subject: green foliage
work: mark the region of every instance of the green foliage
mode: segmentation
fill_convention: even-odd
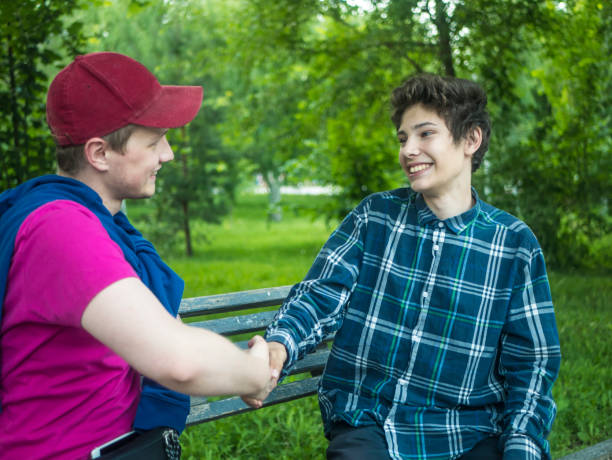
[[[158,190],[152,201],[156,208],[145,225],[161,249],[175,248],[181,243],[187,256],[193,255],[192,220],[196,218],[209,222],[216,222],[230,210],[235,188],[238,182],[237,155],[222,144],[219,126],[224,120],[223,99],[225,95],[221,86],[224,76],[223,69],[216,65],[215,51],[223,42],[222,30],[223,14],[222,3],[209,1],[206,10],[200,2],[192,1],[168,2],[157,0],[142,2],[116,0],[108,1],[104,9],[89,12],[83,19],[93,26],[89,51],[111,50],[129,55],[146,65],[163,84],[203,85],[205,95],[204,102],[199,114],[187,127],[170,131],[168,137],[175,153],[175,160],[165,164],[158,176]],[[155,31],[155,41],[150,31]]]
[[[240,196],[233,214],[225,218],[219,227],[200,222],[195,225],[196,258],[186,259],[172,252],[166,260],[186,281],[186,297],[281,285],[292,284],[302,279],[331,230],[321,219],[312,222],[289,211],[309,203],[318,208],[327,197],[285,197],[286,220],[278,225],[266,222],[266,199],[262,196]],[[612,281],[609,277],[584,274],[565,274],[553,272],[550,277],[563,355],[560,376],[552,391],[558,406],[558,413],[549,438],[554,459],[612,437],[612,337],[612,311],[609,307],[609,300],[612,296]],[[186,459],[268,459],[321,458],[328,442],[324,439],[316,397],[308,398],[189,428],[181,438]],[[143,203],[130,208],[130,217],[138,226],[148,208]],[[209,244],[204,243],[202,236],[208,236]]]
[[[182,242],[187,256],[193,255],[192,226],[195,218],[214,223],[219,223],[221,217],[230,210],[236,181],[236,174],[233,168],[233,158],[229,159],[207,139],[199,143],[191,141],[187,128],[170,132],[169,137],[175,156],[174,161],[165,164],[158,176],[162,180],[152,200],[156,212],[149,216],[148,226],[155,234],[165,247],[174,247],[178,242]]]
[[[54,74],[62,65],[63,54],[76,54],[82,43],[82,25],[78,22],[66,20],[73,10],[82,4],[77,0],[46,1],[42,0],[5,0],[0,3],[0,50],[0,136],[0,191],[9,188],[38,175],[52,172],[54,164],[54,146],[46,124],[44,104],[48,80],[46,71],[53,68]]]
[[[46,133],[43,104],[47,72],[55,71],[61,55],[73,53],[81,42],[81,23],[88,33],[88,51],[111,50],[130,54],[147,65],[163,82],[204,85],[206,101],[200,114],[184,134],[176,134],[177,160],[158,180],[165,195],[158,199],[157,231],[167,234],[168,246],[176,245],[175,234],[189,245],[185,234],[190,215],[213,220],[228,211],[238,179],[259,173],[274,190],[284,183],[307,181],[336,186],[339,191],[320,211],[334,217],[342,216],[367,194],[407,183],[396,162],[397,145],[389,116],[389,94],[407,75],[424,70],[476,79],[487,89],[494,130],[489,152],[474,180],[483,199],[524,219],[538,235],[551,267],[610,269],[610,197],[612,193],[611,117],[609,109],[612,97],[611,62],[612,3],[599,0],[540,1],[520,0],[394,0],[384,1],[314,0],[269,2],[265,0],[96,0],[88,10],[79,0],[1,2],[2,17],[10,18],[0,28],[3,50],[0,71],[0,101],[4,108],[0,122],[0,185],[7,187],[52,167],[51,142]]]
[[[335,217],[342,216],[367,194],[389,188],[401,182],[401,175],[395,166],[394,137],[388,114],[388,93],[396,83],[395,78],[414,68],[414,63],[396,58],[393,52],[404,53],[406,44],[411,43],[404,30],[391,33],[382,17],[383,11],[374,12],[370,23],[361,10],[344,2],[334,1],[306,2],[274,4],[254,0],[245,2],[247,15],[256,19],[249,22],[250,44],[246,51],[253,60],[264,59],[268,63],[271,56],[289,55],[295,78],[288,81],[285,77],[285,67],[276,64],[266,68],[267,80],[277,85],[267,90],[271,95],[279,90],[290,95],[283,117],[271,120],[270,132],[277,134],[275,143],[268,143],[265,148],[282,152],[286,172],[306,174],[318,181],[341,186],[332,207],[321,211]],[[288,145],[283,145],[280,127],[289,126],[288,132],[295,133]],[[417,22],[411,22],[414,28],[423,33]],[[277,99],[271,98],[273,108]],[[287,30],[291,30],[291,37],[287,37]]]
[[[609,198],[612,194],[610,141],[611,119],[609,111],[611,83],[610,39],[612,31],[609,5],[594,1],[575,1],[561,6],[549,2],[538,14],[543,28],[525,33],[526,38],[533,38],[535,44],[516,54],[526,68],[512,86],[498,75],[490,80],[503,102],[502,91],[512,95],[512,106],[494,104],[495,130],[502,131],[503,137],[496,137],[494,142],[490,170],[491,201],[518,215],[531,225],[540,240],[550,265],[560,267],[595,267],[610,270],[609,252],[592,257],[593,241],[598,241],[598,248],[605,250],[602,238],[610,233]]]
[[[587,267],[591,269],[610,271],[612,267],[612,232],[593,241],[589,246],[589,254],[587,260],[588,264]],[[609,216],[607,224],[608,228],[612,225],[611,221]]]
[[[270,190],[269,214],[271,218],[280,216],[278,205],[280,187],[285,181],[291,165],[297,165],[296,160],[308,154],[303,139],[308,128],[297,119],[300,105],[306,97],[307,85],[303,84],[306,74],[303,63],[294,49],[300,39],[300,33],[295,30],[309,30],[309,12],[315,2],[291,2],[284,4],[265,2],[232,2],[225,7],[232,10],[224,25],[231,33],[226,36],[225,48],[217,50],[219,58],[228,71],[224,82],[226,98],[227,122],[223,124],[223,141],[226,146],[239,154],[245,161],[245,172],[252,175],[257,174],[263,179]],[[296,181],[305,176],[296,174],[301,168],[293,168],[291,180]],[[277,46],[281,41],[285,45]]]
[[[468,77],[481,82],[488,91],[494,128],[490,152],[484,166],[474,179],[484,199],[525,219],[539,237],[552,267],[591,267],[609,259],[609,255],[592,259],[594,240],[600,244],[609,231],[609,198],[611,194],[610,115],[610,4],[592,0],[534,2],[525,0],[482,0],[447,2],[441,0],[372,2],[367,9],[357,8],[351,1],[330,1],[270,4],[257,0],[244,2],[250,40],[240,57],[248,57],[249,65],[262,59],[274,64],[264,68],[268,94],[275,94],[275,87],[291,93],[296,102],[285,118],[274,113],[265,123],[275,145],[266,142],[267,150],[292,151],[294,161],[286,163],[288,173],[304,172],[322,182],[341,186],[331,207],[322,210],[331,215],[342,216],[368,193],[397,186],[405,182],[396,165],[393,129],[388,119],[388,95],[407,74],[425,70]],[[301,139],[286,146],[281,143],[279,127],[288,119],[297,124]],[[300,68],[302,91],[286,81],[284,62]],[[263,126],[245,117],[243,124],[258,129]]]

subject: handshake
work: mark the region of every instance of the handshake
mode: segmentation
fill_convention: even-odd
[[[255,335],[248,343],[249,349],[247,352],[250,356],[260,361],[260,365],[266,367],[269,371],[269,378],[259,390],[251,394],[241,396],[244,402],[253,408],[258,408],[262,407],[264,401],[277,384],[280,376],[281,371],[287,358],[287,351],[284,345],[278,342],[267,342],[260,335]]]

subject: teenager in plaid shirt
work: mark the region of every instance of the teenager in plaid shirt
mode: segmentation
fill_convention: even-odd
[[[392,93],[393,118],[399,143],[399,161],[410,182],[410,187],[369,195],[347,216],[322,249],[303,282],[296,284],[267,332],[272,366],[284,376],[298,358],[314,348],[328,334],[336,332],[333,348],[319,387],[319,398],[326,436],[330,439],[328,459],[550,459],[547,437],[556,412],[550,391],[560,368],[560,347],[543,255],[535,236],[521,220],[480,200],[470,180],[488,148],[490,124],[484,91],[472,81],[421,74],[405,82]]]

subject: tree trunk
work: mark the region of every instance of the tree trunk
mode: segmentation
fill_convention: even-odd
[[[183,212],[183,228],[185,239],[185,245],[186,253],[187,257],[192,257],[193,253],[190,229],[189,214],[189,201],[184,199],[185,200],[181,200],[181,204]],[[184,179],[187,180],[189,175],[188,174],[188,170],[187,155],[181,152],[180,154],[180,158],[182,166],[182,170]],[[186,129],[184,125],[181,129],[182,139],[186,139]]]
[[[273,222],[277,222],[281,221],[282,217],[282,212],[280,204],[281,198],[281,181],[274,173],[270,172],[265,172],[267,173],[263,176],[266,183],[268,185],[269,193],[268,220]]]
[[[438,51],[440,60],[444,67],[445,74],[454,78],[455,74],[452,53],[450,30],[449,20],[447,12],[447,7],[443,0],[435,0],[435,16],[434,20],[438,33]]]
[[[189,203],[186,201],[181,201],[183,212],[183,229],[185,237],[185,244],[186,254],[188,257],[192,257],[193,253],[191,237],[190,231],[189,212]]]
[[[9,74],[10,94],[11,115],[12,123],[12,132],[14,153],[13,158],[13,166],[15,171],[16,183],[20,183],[25,179],[25,175],[23,169],[21,161],[22,156],[28,157],[25,152],[20,152],[20,142],[19,133],[20,123],[17,98],[17,87],[15,73],[15,64],[12,47],[10,44],[11,38],[9,35],[8,39],[9,43],[8,48]]]

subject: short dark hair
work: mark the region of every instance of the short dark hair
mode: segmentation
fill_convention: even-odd
[[[63,146],[58,144],[56,147],[56,156],[58,168],[65,173],[72,174],[78,173],[85,163],[84,154],[84,144]],[[138,126],[133,124],[129,124],[102,137],[109,145],[111,149],[117,152],[123,153],[128,140],[133,132]]]
[[[443,77],[438,75],[425,73],[412,76],[394,89],[391,95],[392,114],[391,119],[398,130],[399,129],[404,112],[413,105],[421,104],[425,107],[436,112],[445,122],[453,138],[454,142],[458,142],[470,134],[476,127],[480,127],[482,132],[482,141],[479,148],[472,157],[472,173],[478,169],[488,148],[491,130],[491,124],[489,115],[486,109],[487,97],[482,87],[473,81],[452,77]]]

